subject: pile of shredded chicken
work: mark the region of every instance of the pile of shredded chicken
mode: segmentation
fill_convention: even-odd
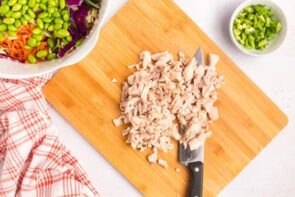
[[[124,124],[130,124],[128,128],[122,131],[122,134],[127,137],[126,143],[130,144],[132,148],[142,151],[147,148],[152,148],[153,153],[147,157],[150,163],[158,163],[164,167],[167,167],[167,163],[163,160],[158,158],[157,154],[158,150],[166,152],[173,148],[171,137],[192,150],[197,148],[212,134],[207,124],[219,118],[218,111],[214,104],[217,99],[217,95],[216,91],[224,81],[224,78],[216,73],[216,65],[219,59],[217,55],[209,54],[209,65],[203,65],[198,63],[195,58],[189,59],[183,52],[179,52],[178,57],[178,61],[174,59],[172,54],[165,51],[160,53],[152,54],[148,51],[143,51],[140,55],[140,63],[128,67],[136,67],[137,71],[128,77],[126,82],[123,83],[120,108],[121,112],[121,116],[113,121],[116,126]],[[184,128],[182,133],[178,128]]]

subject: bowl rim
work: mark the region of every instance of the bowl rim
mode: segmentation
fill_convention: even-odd
[[[0,78],[11,79],[22,79],[34,77],[44,75],[50,73],[54,73],[58,70],[62,68],[70,66],[76,63],[81,61],[86,56],[79,56],[79,57],[74,60],[76,61],[70,61],[64,64],[62,63],[57,65],[53,68],[46,70],[38,72],[32,73],[14,74],[10,74],[0,73]],[[102,27],[105,23],[106,16],[108,12],[110,3],[110,0],[105,0],[105,4],[104,7],[103,12],[100,17],[101,17],[99,23],[98,21],[97,26],[95,29],[94,28],[92,33],[93,33],[94,38],[93,44],[85,50],[84,54],[89,54],[90,52],[95,46],[99,38],[101,29]],[[95,34],[97,35],[94,36],[94,33]]]
[[[265,1],[261,0],[247,0],[238,5],[233,12],[230,19],[229,26],[229,31],[230,37],[233,43],[238,49],[244,53],[252,56],[256,56],[256,57],[268,55],[274,52],[281,47],[282,44],[285,40],[287,36],[288,30],[288,25],[287,18],[284,11],[283,10],[277,3],[271,0]],[[249,3],[253,5],[253,4],[257,4],[261,3],[266,5],[266,6],[271,5],[275,5],[280,11],[282,15],[281,17],[282,17],[285,22],[286,23],[284,28],[286,33],[283,36],[280,42],[276,47],[271,50],[266,50],[260,53],[254,53],[248,50],[241,45],[234,37],[232,29],[234,21],[237,15],[243,8],[247,7]],[[262,1],[264,2],[262,3],[261,1]]]

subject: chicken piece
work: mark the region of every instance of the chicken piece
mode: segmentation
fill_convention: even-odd
[[[141,51],[140,58],[142,62],[142,68],[145,69],[147,68],[148,64],[150,64],[152,59],[151,58],[151,53],[148,51],[143,51],[142,53]]]
[[[158,158],[157,157],[157,149],[155,149],[152,154],[151,153],[148,157],[148,161],[151,163],[156,163]]]
[[[117,127],[123,125],[123,122],[124,116],[121,116],[113,120],[114,125]]]
[[[167,169],[168,168],[168,164],[165,160],[159,159],[158,158],[158,163],[162,166]]]
[[[185,68],[183,72],[183,76],[185,81],[188,82],[192,80],[193,78],[197,63],[195,58],[192,58],[188,65]]]

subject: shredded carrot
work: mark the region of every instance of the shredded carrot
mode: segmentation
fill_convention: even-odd
[[[9,56],[17,59],[22,62],[28,63],[28,56],[31,55],[35,55],[39,50],[43,49],[47,49],[47,42],[43,41],[41,43],[38,47],[33,47],[35,48],[27,50],[25,47],[32,34],[33,29],[35,28],[35,24],[29,24],[20,27],[17,33],[17,37],[16,39],[12,39],[6,35],[4,39],[0,42],[0,46],[1,46],[6,49],[7,52]]]

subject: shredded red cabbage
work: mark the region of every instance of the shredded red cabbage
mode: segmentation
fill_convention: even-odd
[[[77,11],[70,9],[71,19],[72,23],[74,23],[74,25],[71,25],[68,30],[69,30],[70,35],[72,36],[72,41],[71,41],[58,52],[57,56],[61,58],[62,57],[75,46],[76,42],[80,39],[87,36],[88,30],[86,19],[86,18],[90,9],[88,5],[84,3],[83,2]]]
[[[80,6],[82,4],[83,0],[67,0],[67,5],[70,6]]]
[[[86,24],[86,18],[90,9],[84,2],[74,14],[74,19],[76,27],[79,32],[85,34],[86,36],[88,29]]]

